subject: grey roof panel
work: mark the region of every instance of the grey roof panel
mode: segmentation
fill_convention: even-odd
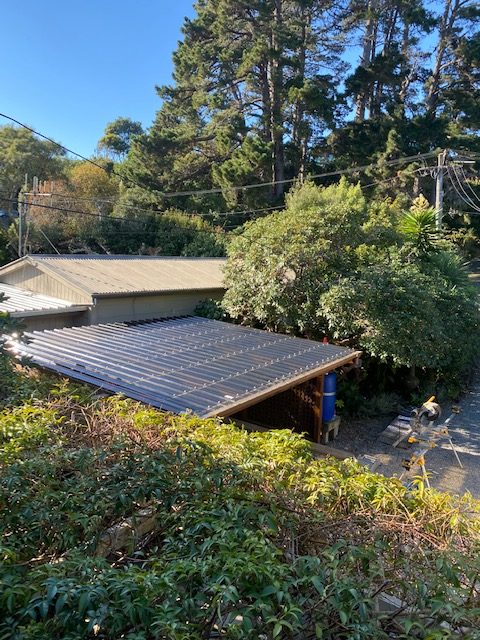
[[[25,261],[62,280],[90,295],[103,296],[115,296],[132,294],[163,293],[182,291],[195,291],[223,289],[223,274],[224,258],[177,257],[117,255],[108,256],[102,255],[29,255],[0,269],[0,278],[3,271],[17,269]]]
[[[135,323],[119,323],[50,330],[25,334],[23,342],[11,341],[10,348],[19,354],[29,356],[33,362],[52,370],[176,413],[191,411],[201,416],[226,415],[233,413],[237,407],[276,390],[280,391],[355,359],[360,354],[350,349],[197,317],[176,318]]]
[[[61,313],[79,311],[88,307],[76,305],[71,302],[43,295],[38,294],[6,284],[0,282],[0,299],[3,295],[3,298],[0,302],[0,312],[7,312],[15,317],[26,317],[36,315],[51,313]]]

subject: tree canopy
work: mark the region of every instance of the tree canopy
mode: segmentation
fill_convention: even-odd
[[[135,137],[123,168],[123,174],[153,194],[158,204],[165,204],[163,192],[207,190],[205,195],[179,197],[175,202],[180,208],[201,211],[262,207],[261,202],[278,203],[289,184],[282,182],[334,167],[341,168],[368,162],[381,162],[447,147],[478,151],[480,71],[478,51],[480,10],[473,0],[443,0],[433,8],[424,0],[324,0],[269,0],[265,2],[240,3],[232,0],[207,0],[197,3],[195,15],[185,20],[182,39],[174,55],[174,83],[157,88],[162,104],[149,131]],[[386,166],[370,171],[370,176],[396,178],[397,171]],[[244,184],[270,182],[268,186],[253,191],[236,189]],[[413,189],[421,177],[404,172]],[[383,189],[398,187],[403,178],[399,177]]]
[[[105,130],[104,134],[100,139],[98,143],[98,150],[110,154],[116,159],[122,159],[128,152],[134,137],[143,133],[143,129],[141,123],[124,117],[120,117],[115,120],[107,124]]]
[[[30,179],[29,185],[33,177],[37,177],[41,180],[53,179],[63,177],[65,165],[64,160],[64,151],[55,144],[39,139],[26,129],[8,125],[0,127],[0,207],[8,212],[17,210],[17,197],[24,185],[26,176]]]
[[[402,212],[400,203],[386,201],[381,205],[367,203],[359,185],[350,185],[344,179],[337,185],[318,187],[311,183],[297,186],[286,197],[286,209],[245,225],[244,231],[229,244],[225,276],[229,287],[222,303],[227,312],[239,321],[318,338],[325,336],[348,341],[378,359],[394,366],[414,366],[457,374],[469,367],[479,348],[478,334],[479,322],[476,291],[471,288],[460,260],[452,246],[446,239],[433,245],[429,238],[432,213],[419,198],[410,211]],[[427,229],[417,224],[419,216],[427,216]],[[465,334],[472,337],[467,348],[462,338]]]

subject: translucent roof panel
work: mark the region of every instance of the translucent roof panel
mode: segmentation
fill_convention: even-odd
[[[232,414],[249,405],[355,360],[361,353],[346,348],[197,317],[181,317],[147,322],[104,324],[26,333],[22,342],[11,342],[9,347],[20,356],[28,356],[37,364],[59,373],[176,413],[191,412],[203,417]]]

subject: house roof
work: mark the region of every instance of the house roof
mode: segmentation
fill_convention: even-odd
[[[21,267],[25,262],[87,294],[98,297],[135,294],[224,289],[222,269],[225,262],[224,258],[171,257],[156,256],[103,255],[29,255],[0,268],[0,276]]]
[[[191,411],[203,417],[230,415],[275,394],[355,360],[361,353],[346,348],[197,317],[183,317],[149,322],[105,324],[26,333],[22,341],[10,341],[11,350],[21,356],[30,357],[35,363],[53,371],[113,392],[117,392],[159,408],[177,413]]]
[[[68,313],[86,310],[87,306],[81,305],[77,305],[73,303],[48,296],[37,294],[2,283],[0,283],[0,298],[4,297],[0,302],[0,312],[7,312],[13,317],[27,317],[63,313]]]

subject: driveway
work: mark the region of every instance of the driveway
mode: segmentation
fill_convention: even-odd
[[[425,457],[426,467],[432,487],[452,494],[461,495],[467,491],[480,500],[480,370],[475,377],[475,383],[465,395],[461,403],[461,413],[455,416],[450,425],[449,431],[463,466],[461,469],[447,441],[442,441],[438,446],[427,453]],[[405,448],[394,448],[390,445],[382,443],[379,438],[389,423],[389,417],[383,420],[377,419],[367,429],[364,421],[359,420],[340,430],[339,437],[332,442],[333,447],[349,452],[358,457],[366,455],[375,458],[375,471],[387,476],[400,476],[404,470],[402,466],[402,460],[410,455]],[[416,466],[409,472],[405,473],[403,479],[421,474],[420,468]],[[443,418],[448,417],[449,407],[445,406]]]

